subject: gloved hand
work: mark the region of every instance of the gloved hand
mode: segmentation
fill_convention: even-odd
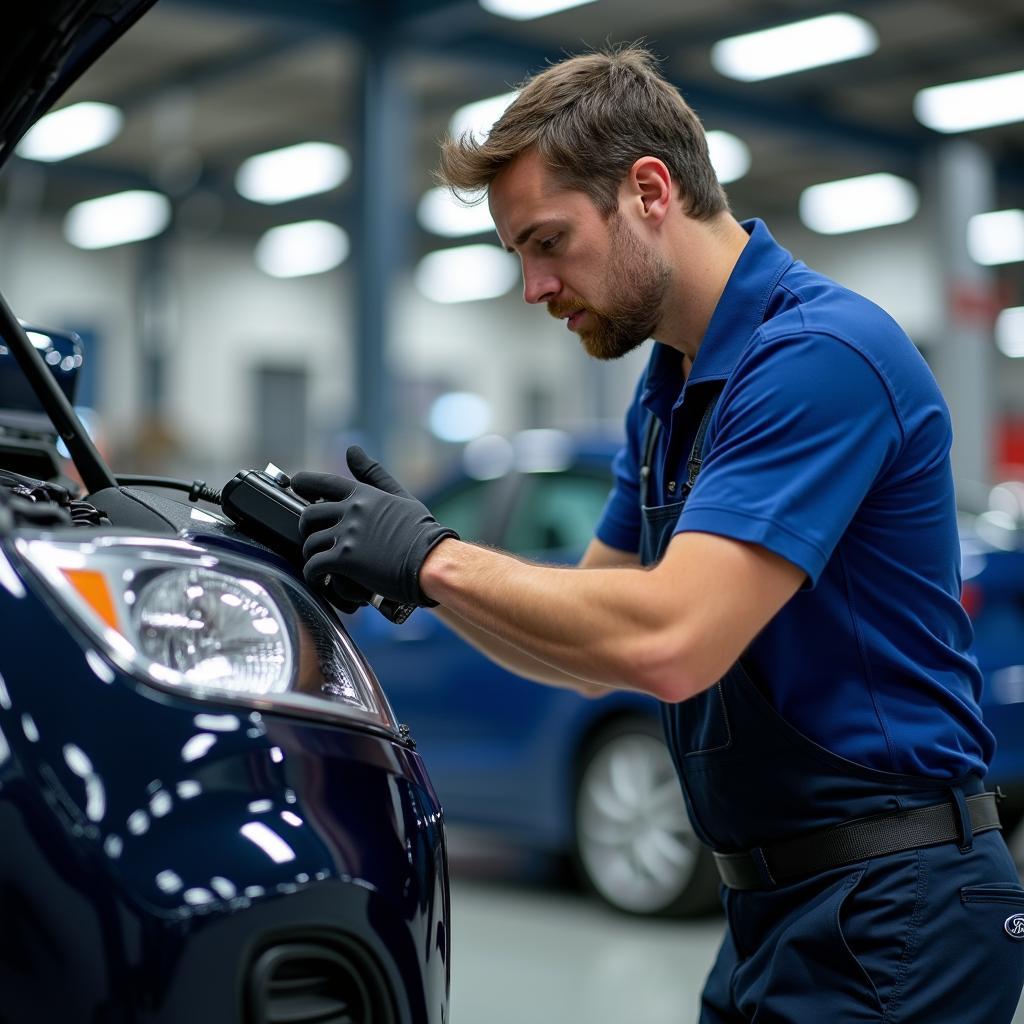
[[[350,446],[346,456],[354,481],[325,473],[299,472],[292,477],[291,486],[300,495],[313,503],[302,512],[299,531],[303,539],[304,577],[312,584],[331,573],[333,585],[335,574],[360,587],[403,604],[432,607],[438,603],[428,598],[419,585],[419,572],[428,554],[439,541],[459,534],[438,524],[427,508],[400,485],[358,446]]]
[[[372,593],[352,580],[336,574],[330,574],[324,582],[324,595],[334,607],[348,614],[353,614],[361,607],[368,605],[372,597]]]

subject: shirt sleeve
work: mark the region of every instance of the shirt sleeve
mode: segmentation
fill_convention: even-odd
[[[872,485],[902,445],[902,429],[887,386],[871,363],[845,341],[824,334],[758,341],[747,350],[720,399],[711,423],[711,446],[674,532],[701,531],[759,544],[805,570],[813,586]]]
[[[612,460],[613,485],[595,530],[596,537],[604,543],[616,549],[636,553],[640,551],[640,511],[639,474],[641,458],[640,447],[640,437],[646,412],[639,402],[645,379],[642,374],[633,400],[626,414],[626,442]]]

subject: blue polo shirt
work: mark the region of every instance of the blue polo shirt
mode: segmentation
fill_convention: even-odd
[[[980,673],[967,652],[973,638],[971,623],[960,604],[960,557],[950,456],[952,433],[948,410],[929,368],[901,328],[881,308],[803,265],[777,244],[760,220],[743,223],[750,237],[728,281],[685,383],[679,352],[657,342],[626,418],[627,443],[614,460],[614,486],[597,529],[598,539],[620,550],[640,550],[639,474],[645,425],[652,414],[662,421],[651,473],[649,505],[675,503],[709,391],[722,391],[709,424],[703,467],[674,530],[711,533],[763,546],[804,570],[808,582],[751,643],[745,661],[782,715],[811,740],[861,765],[892,772],[948,778],[986,770],[995,744],[979,713]]]

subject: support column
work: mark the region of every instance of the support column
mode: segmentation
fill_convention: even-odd
[[[3,293],[16,303],[19,297],[19,274],[23,269],[27,239],[41,218],[46,182],[46,172],[39,164],[11,158],[7,169],[6,192],[0,215],[0,279]],[[15,308],[16,315],[27,315],[29,311]]]
[[[995,184],[992,163],[984,149],[970,140],[958,139],[943,143],[936,152],[933,180],[938,233],[938,260],[945,299],[945,317],[937,332],[933,363],[936,375],[950,409],[954,432],[952,462],[959,500],[967,509],[984,508],[991,483],[993,456],[993,422],[994,383],[993,319],[995,308],[995,280],[991,269],[973,262],[967,251],[967,224],[973,215],[994,210]]]
[[[388,381],[387,354],[391,331],[391,312],[396,299],[396,280],[406,264],[409,234],[407,191],[408,148],[412,131],[408,107],[408,95],[401,78],[398,55],[384,32],[364,38],[361,153],[356,155],[360,167],[358,214],[353,236],[356,369],[355,405],[352,425],[361,432],[374,456],[387,462],[393,440],[395,407],[393,384]]]

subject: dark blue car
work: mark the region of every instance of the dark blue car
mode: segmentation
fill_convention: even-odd
[[[0,1021],[4,1024],[205,1024],[290,1022],[368,1024],[441,1024],[448,1019],[449,907],[442,811],[409,732],[398,725],[374,674],[328,604],[309,590],[291,562],[253,540],[221,513],[213,490],[181,481],[190,498],[111,476],[69,404],[82,355],[75,337],[22,326],[0,297],[0,866]],[[0,85],[0,155],[8,154],[21,134],[93,59],[150,4],[60,0],[17,7]],[[57,450],[58,433],[70,451],[84,488],[71,482]]]
[[[571,854],[585,883],[611,904],[636,914],[697,913],[717,905],[718,877],[709,855],[692,833],[652,699],[624,692],[591,701],[572,692],[523,682],[479,655],[429,612],[419,611],[400,630],[364,610],[350,620],[351,631],[375,666],[402,719],[411,723],[429,763],[449,821],[487,828],[503,839],[546,851]],[[555,432],[535,431],[520,436],[514,445],[492,437],[467,449],[467,469],[427,499],[438,519],[467,538],[545,562],[575,562],[585,549],[608,494],[613,443],[583,444]],[[1010,797],[1001,810],[1008,828],[1017,823],[1024,808],[1024,550],[1017,550],[1024,532],[1006,531],[1001,548],[984,539],[985,521],[979,519],[979,530],[963,529],[965,600],[977,633],[975,653],[985,678],[984,713],[999,742],[988,782],[1001,785]]]

